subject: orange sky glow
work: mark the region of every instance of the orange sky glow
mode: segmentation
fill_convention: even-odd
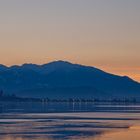
[[[30,63],[34,63],[41,64],[56,60],[66,60],[75,63],[94,66],[111,73],[122,75],[126,75],[140,82],[140,54],[139,56],[140,48],[140,15],[139,17],[140,9],[140,1],[136,0],[106,0],[108,1],[100,0],[72,0],[68,1],[64,0],[28,0],[21,1],[17,0],[5,0],[0,2],[0,19],[1,17],[0,26],[0,63],[8,66],[17,64]]]

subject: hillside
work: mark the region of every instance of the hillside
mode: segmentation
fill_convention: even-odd
[[[4,91],[9,94],[15,94],[19,96],[28,97],[38,97],[61,98],[85,98],[100,97],[104,98],[113,97],[140,97],[140,84],[126,76],[120,76],[111,74],[103,71],[94,67],[85,66],[64,61],[55,61],[50,63],[42,65],[30,64],[24,64],[20,66],[15,66],[7,67],[3,65],[0,65],[0,89]]]

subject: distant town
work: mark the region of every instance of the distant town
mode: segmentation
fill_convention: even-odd
[[[39,98],[25,97],[21,97],[17,96],[14,94],[5,94],[3,90],[0,90],[0,102],[47,102],[45,103],[50,102],[59,102],[57,103],[61,102],[59,103],[64,102],[78,102],[76,103],[85,102],[89,102],[94,103],[99,102],[103,102],[118,103],[140,103],[140,100],[135,98],[112,98],[108,99],[94,98],[94,97],[91,99],[76,98],[60,99],[52,99],[45,97],[47,98]]]

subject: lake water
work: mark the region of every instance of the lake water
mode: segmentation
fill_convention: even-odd
[[[77,140],[75,139],[84,140],[132,140],[132,139],[136,140],[140,140],[140,104],[123,104],[93,103],[0,103],[0,140],[68,140]]]

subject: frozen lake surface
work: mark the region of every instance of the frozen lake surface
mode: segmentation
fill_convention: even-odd
[[[0,103],[0,139],[3,140],[64,140],[77,140],[75,139],[84,140],[126,140],[140,140],[140,105],[136,104],[135,105],[129,104],[111,104],[103,103],[99,104],[87,103],[31,103]]]

